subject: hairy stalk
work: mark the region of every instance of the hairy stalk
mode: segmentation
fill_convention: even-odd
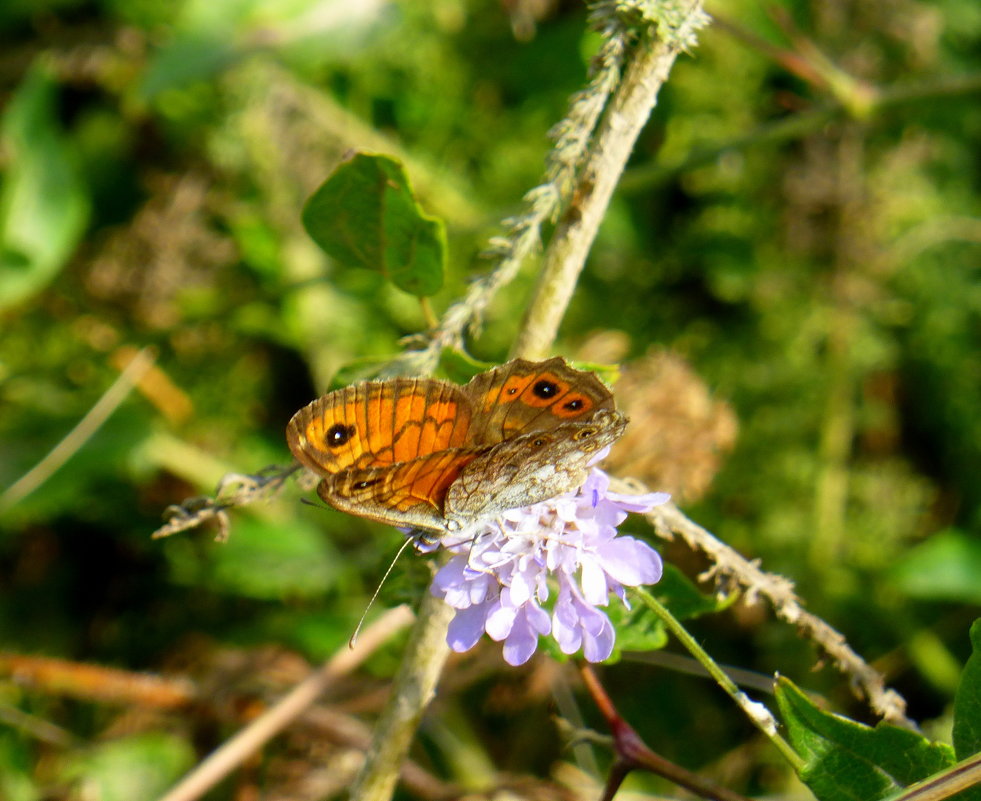
[[[406,758],[422,714],[431,701],[449,651],[446,641],[446,631],[454,612],[450,606],[426,592],[418,611],[416,623],[395,679],[391,695],[375,727],[371,745],[365,756],[365,761],[353,785],[350,797],[354,801],[385,801],[392,797],[401,768]]]
[[[638,45],[629,63],[620,86],[597,133],[594,144],[580,173],[573,199],[548,247],[535,292],[512,353],[531,358],[543,358],[547,356],[614,190],[637,138],[656,102],[658,91],[663,84],[679,51],[678,45],[670,41],[645,41]]]
[[[586,158],[576,190],[582,198],[577,213],[590,221],[582,227],[563,226],[567,234],[555,234],[560,243],[552,243],[531,311],[523,321],[512,356],[532,358],[548,354],[612,191],[678,51],[691,42],[692,31],[706,20],[698,3],[689,6],[689,15],[673,20],[664,44],[653,44],[646,36],[629,57],[625,75],[611,101],[609,111]],[[447,654],[445,632],[453,613],[450,607],[427,595],[419,614],[412,641],[400,667],[392,697],[376,727],[372,749],[351,793],[352,801],[388,801],[394,790],[398,771],[408,751],[417,722],[430,699]],[[562,187],[569,179],[578,162],[578,151],[587,144],[584,129],[559,131],[559,145],[549,163],[550,183],[531,191],[525,198],[533,207],[527,216],[509,222],[512,234],[496,271],[471,289],[464,301],[450,308],[426,349],[407,355],[418,369],[432,370],[443,347],[462,345],[462,334],[467,325],[473,326],[494,293],[513,277],[525,255],[538,243],[540,226],[558,207]],[[588,118],[599,113],[596,104],[590,104]],[[614,15],[603,16],[599,8],[597,17],[613,21]],[[589,192],[583,192],[587,181],[593,185]],[[561,149],[564,141],[572,156]],[[667,30],[662,19],[658,30]],[[610,74],[602,73],[604,85]]]
[[[556,143],[546,159],[545,180],[524,195],[525,212],[504,220],[505,235],[492,239],[484,255],[495,262],[492,271],[472,283],[463,299],[450,306],[429,336],[425,349],[405,353],[399,358],[396,370],[411,374],[427,374],[434,371],[444,348],[462,348],[464,332],[477,330],[485,310],[499,290],[512,281],[527,257],[540,247],[542,225],[555,219],[571,198],[577,170],[586,157],[591,138],[609,98],[617,86],[631,35],[630,29],[615,16],[594,14],[594,25],[603,33],[605,41],[592,63],[590,80],[585,88],[573,96],[567,116],[549,131]]]
[[[753,603],[761,596],[771,604],[778,617],[797,626],[798,630],[822,648],[839,671],[845,674],[867,699],[872,709],[890,723],[916,731],[916,724],[906,716],[906,702],[900,694],[885,685],[882,675],[864,661],[848,644],[843,635],[823,620],[805,609],[796,595],[792,582],[785,577],[763,571],[757,563],[747,559],[688,518],[672,504],[662,504],[646,515],[659,535],[671,540],[678,533],[691,548],[706,553],[714,566],[704,577],[735,582],[745,590],[747,603]],[[618,484],[625,492],[643,492],[646,488],[634,481],[622,481]]]

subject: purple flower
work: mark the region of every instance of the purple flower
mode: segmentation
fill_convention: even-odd
[[[441,544],[455,555],[436,574],[430,591],[457,610],[446,639],[455,652],[472,649],[483,633],[503,643],[504,660],[513,665],[524,664],[534,653],[540,635],[552,635],[564,653],[571,654],[581,649],[589,662],[603,661],[611,655],[616,634],[606,614],[597,607],[607,606],[611,591],[626,605],[625,587],[658,582],[663,568],[658,554],[644,542],[628,536],[618,537],[616,528],[632,512],[644,512],[668,500],[668,494],[623,495],[609,491],[609,477],[596,467],[581,489],[528,507],[506,511],[498,519],[481,523],[461,537],[459,533],[444,536]],[[544,607],[555,586],[558,592],[550,614]]]

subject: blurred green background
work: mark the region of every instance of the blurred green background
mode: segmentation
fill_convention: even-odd
[[[564,114],[599,43],[581,4],[564,0],[504,1],[41,0],[0,6],[0,489],[12,486],[90,411],[137,348],[154,347],[154,370],[67,463],[24,498],[0,500],[0,647],[5,653],[190,677],[201,687],[222,687],[212,709],[175,713],[110,682],[91,691],[16,681],[8,663],[0,677],[0,799],[151,797],[249,718],[249,700],[274,698],[303,674],[303,666],[342,648],[400,536],[390,529],[301,504],[297,490],[234,514],[230,543],[216,545],[206,530],[151,542],[165,506],[210,491],[223,473],[286,463],[285,422],[353,360],[398,353],[400,338],[425,328],[418,303],[376,274],[330,265],[299,224],[302,204],[348,151],[362,148],[402,158],[424,207],[447,221],[452,271],[433,304],[438,314],[489,266],[478,253],[543,173],[548,131]],[[827,619],[909,699],[911,715],[942,739],[958,674],[970,650],[966,630],[981,608],[981,195],[981,5],[961,0],[719,2],[696,50],[679,59],[623,178],[564,326],[557,353],[641,364],[629,406],[634,449],[656,440],[663,452],[644,478],[676,491],[690,515],[747,555],[794,579],[809,608]],[[507,775],[546,778],[569,756],[550,724],[551,694],[572,678],[545,658],[522,670],[505,669],[497,645],[454,660],[414,756],[437,776],[469,784]],[[707,681],[627,659],[603,673],[613,698],[655,750],[747,793],[798,793],[785,768]],[[718,660],[767,674],[778,670],[852,715],[869,717],[833,670],[811,671],[817,653],[760,607],[737,606],[692,626]],[[319,798],[330,793],[306,780],[327,765],[342,776],[343,744],[288,735],[208,798]],[[473,354],[503,361],[535,278],[531,265],[494,303]],[[370,719],[400,651],[396,643],[345,689],[346,711]],[[736,420],[706,446],[699,480],[673,482],[670,466],[692,459],[689,435],[709,420]],[[652,363],[668,352],[687,363],[682,384],[715,399],[717,414],[699,417]],[[382,603],[418,597],[426,575],[423,561],[403,559]],[[706,566],[672,545],[664,553],[693,575]],[[602,725],[586,700],[587,723]]]

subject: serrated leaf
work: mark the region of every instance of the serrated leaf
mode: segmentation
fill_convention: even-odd
[[[970,631],[972,653],[963,670],[955,697],[953,716],[953,745],[958,759],[964,759],[981,751],[981,619],[974,621]],[[981,788],[977,793],[981,798]]]
[[[437,293],[442,286],[446,254],[446,235],[442,221],[424,213],[416,200],[402,165],[390,157],[359,152],[350,160],[339,166],[321,187],[308,200],[303,211],[303,223],[308,233],[327,254],[342,264],[380,271],[400,289],[416,296],[427,296]]]
[[[82,236],[89,214],[88,196],[72,160],[69,146],[58,123],[56,107],[57,86],[47,69],[36,65],[29,72],[9,103],[0,122],[0,147],[6,154],[7,167],[0,190],[0,309],[11,307],[47,286],[66,263]]]
[[[818,708],[789,679],[779,678],[776,687],[776,696],[792,746],[806,761],[799,775],[820,801],[873,801],[930,776],[954,763],[953,750],[944,744],[933,742],[917,733],[884,723],[873,728]]]

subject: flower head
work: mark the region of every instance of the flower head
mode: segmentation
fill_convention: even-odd
[[[457,610],[448,630],[448,643],[455,652],[470,650],[485,631],[494,641],[504,641],[504,659],[513,666],[525,663],[534,653],[540,635],[552,635],[564,653],[570,654],[582,649],[584,657],[593,663],[607,659],[613,650],[615,632],[606,614],[597,607],[606,606],[612,591],[626,604],[625,587],[658,582],[662,569],[660,557],[647,543],[628,536],[617,537],[617,526],[632,512],[644,512],[668,500],[668,494],[623,495],[609,491],[609,477],[595,467],[581,489],[534,505],[504,512],[498,519],[482,523],[462,538],[457,534],[444,536],[441,544],[454,554],[435,576],[430,591]],[[551,613],[543,607],[556,585],[557,594]]]

